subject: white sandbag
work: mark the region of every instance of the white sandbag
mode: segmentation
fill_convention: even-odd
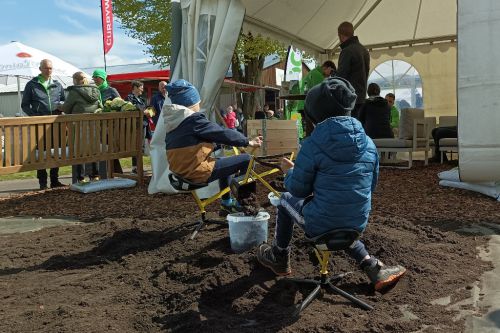
[[[85,193],[91,193],[100,191],[113,189],[128,188],[136,186],[136,181],[131,179],[121,178],[113,178],[111,179],[105,179],[81,184],[79,183],[75,183],[70,185],[70,189],[78,192]]]
[[[453,169],[445,171],[438,173],[439,180],[443,180],[455,182],[461,182],[460,178],[459,169],[458,167],[453,168]],[[499,182],[491,181],[487,182],[472,183],[475,185],[494,186],[495,186],[500,184]]]
[[[459,182],[446,180],[441,180],[438,185],[444,186],[462,189],[474,191],[488,196],[492,197],[498,201],[500,201],[500,185],[487,186],[487,185],[467,183],[463,182]]]

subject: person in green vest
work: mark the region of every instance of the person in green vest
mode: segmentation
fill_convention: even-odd
[[[101,101],[104,106],[105,101],[112,100],[120,96],[117,90],[109,85],[107,81],[107,73],[102,69],[95,69],[92,75],[92,78],[97,86],[100,92],[101,96]],[[113,162],[113,169],[115,173],[124,173],[120,163],[118,159],[114,159]]]

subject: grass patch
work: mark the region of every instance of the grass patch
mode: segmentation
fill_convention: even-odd
[[[12,174],[0,175],[0,181],[14,180],[31,179],[36,179],[36,171],[28,171],[26,172],[21,172]],[[124,158],[119,160],[123,169],[131,169],[132,165],[131,158]],[[59,169],[59,175],[62,176],[71,175],[72,171],[72,166],[64,166]],[[144,168],[151,168],[151,160],[149,156],[144,156],[143,159]]]

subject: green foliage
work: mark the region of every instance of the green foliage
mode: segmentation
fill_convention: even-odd
[[[168,64],[170,59],[171,29],[171,2],[168,0],[114,0],[113,5],[114,15],[119,19],[121,26],[125,28],[127,35],[139,40],[145,47],[145,53],[151,55],[153,63],[158,63],[162,65]]]

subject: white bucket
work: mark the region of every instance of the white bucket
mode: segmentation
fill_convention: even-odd
[[[270,217],[269,213],[265,212],[260,212],[255,216],[246,216],[242,213],[236,213],[227,215],[227,219],[229,226],[229,232],[231,247],[234,252],[239,253],[244,252],[260,244],[267,242],[268,230],[268,221]]]

